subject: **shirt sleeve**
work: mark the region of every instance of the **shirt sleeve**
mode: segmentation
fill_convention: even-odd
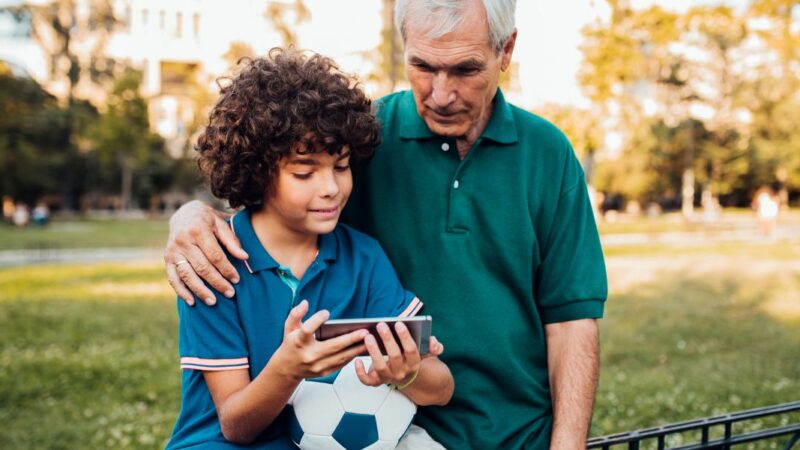
[[[404,289],[391,263],[382,248],[378,245],[377,241],[373,241],[374,247],[373,253],[375,256],[370,273],[366,314],[366,318],[377,317],[408,317],[416,315],[423,308],[423,303],[411,292]]]
[[[245,335],[239,319],[237,301],[223,296],[215,292],[216,304],[210,307],[196,297],[194,306],[189,306],[181,299],[177,298],[179,322],[179,349],[181,370],[218,371],[250,368]]]
[[[542,251],[542,261],[536,274],[536,297],[544,324],[589,318],[599,318],[603,316],[604,305],[607,295],[607,281],[603,254],[584,176],[580,164],[569,146],[569,153],[564,172],[562,187],[551,226]]]

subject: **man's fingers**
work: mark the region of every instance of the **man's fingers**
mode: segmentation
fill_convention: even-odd
[[[284,329],[284,336],[287,335],[296,329],[300,327],[302,323],[302,319],[308,310],[308,304],[307,300],[302,300],[298,305],[291,309],[289,314],[285,322]]]
[[[219,241],[231,255],[240,260],[246,260],[249,256],[242,248],[240,243],[228,224],[220,216],[215,217],[214,232]],[[225,277],[235,283],[239,281],[231,277],[239,278],[235,270],[228,271],[228,269],[220,268]]]
[[[180,279],[185,285],[190,290],[199,298],[209,305],[213,305],[216,303],[216,299],[214,295],[197,275],[192,267],[189,263],[183,263],[178,265],[173,264],[174,267]]]
[[[216,264],[223,264],[222,261],[235,272],[235,270],[225,256],[213,235],[206,235],[204,236],[198,236],[198,246],[193,246],[188,250],[187,257],[197,275],[208,283],[216,290],[229,298],[233,297],[234,293],[233,287],[220,273]],[[215,259],[216,263],[209,260],[209,255]]]
[[[171,263],[167,263],[166,268],[168,281],[173,289],[182,300],[190,306],[194,306],[195,302],[194,297],[181,280],[177,273],[175,266]]]

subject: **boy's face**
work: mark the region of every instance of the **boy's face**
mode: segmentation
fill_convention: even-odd
[[[266,209],[274,214],[289,229],[296,232],[314,234],[326,234],[333,230],[352,190],[352,177],[349,164],[349,149],[345,146],[340,154],[331,155],[326,152],[307,154],[293,153],[279,162],[279,168],[273,191],[267,194],[264,204]]]

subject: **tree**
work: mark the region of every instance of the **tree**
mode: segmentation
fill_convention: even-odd
[[[100,84],[109,78],[115,68],[114,61],[105,54],[105,46],[117,23],[110,0],[88,0],[80,5],[74,0],[50,0],[46,1],[28,1],[2,8],[21,21],[29,21],[32,36],[49,58],[50,81],[47,87],[65,108],[66,118],[65,136],[61,148],[65,162],[65,171],[59,179],[61,183],[61,191],[66,207],[77,208],[81,180],[79,176],[84,161],[80,150],[85,142],[82,137],[89,126],[92,107],[85,102],[93,91],[101,90]]]
[[[310,11],[302,0],[278,1],[269,1],[264,15],[275,28],[281,36],[282,40],[282,46],[286,47],[291,46],[296,46],[298,42],[297,36],[294,28],[298,25],[309,20],[311,16]],[[289,20],[292,15],[294,20]]]
[[[67,116],[58,106],[57,100],[32,79],[14,76],[5,64],[0,61],[0,166],[4,175],[0,178],[0,196],[8,195],[17,200],[32,204],[43,196],[57,193],[59,188],[58,183],[67,164],[61,149],[62,142],[67,138]]]
[[[748,17],[763,24],[754,31],[765,46],[760,50],[763,56],[754,71],[758,75],[748,82],[744,101],[752,114],[752,151],[756,161],[754,167],[756,187],[771,184],[777,184],[782,203],[788,203],[788,189],[800,189],[800,130],[797,125],[800,114],[800,99],[797,94],[800,89],[800,30],[797,17],[800,12],[800,0],[754,0],[750,8]]]
[[[99,162],[105,173],[114,175],[109,179],[121,180],[118,191],[121,197],[123,210],[131,207],[131,200],[135,193],[134,182],[137,177],[140,185],[135,188],[148,190],[142,184],[154,189],[160,187],[165,188],[164,183],[158,180],[157,176],[168,163],[163,140],[158,136],[150,132],[146,101],[139,94],[142,77],[140,72],[129,69],[115,82],[107,97],[106,107],[90,134]]]

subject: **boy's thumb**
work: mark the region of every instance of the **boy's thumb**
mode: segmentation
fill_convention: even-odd
[[[308,309],[308,302],[304,298],[298,305],[291,309],[287,318],[285,322],[285,334],[289,333],[300,327],[302,323],[302,319],[305,315]]]

